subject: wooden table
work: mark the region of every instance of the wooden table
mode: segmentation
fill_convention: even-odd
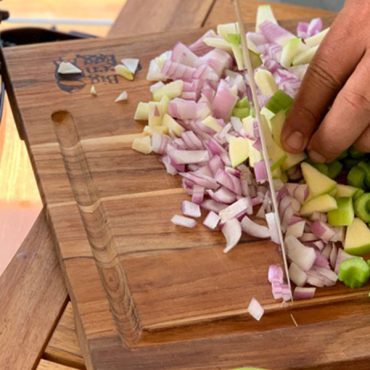
[[[161,9],[160,16],[151,6],[153,0],[141,0],[141,7],[137,6],[139,0],[129,0],[109,33],[109,36],[138,34],[138,30],[143,33],[150,33],[171,30],[177,30],[191,27],[196,28],[204,25],[211,26],[218,23],[232,21],[234,16],[229,0],[195,0],[160,0],[157,8]],[[40,362],[36,365],[38,369],[63,369],[84,368],[84,362],[81,356],[75,330],[72,308],[70,303],[66,301],[64,288],[61,283],[60,272],[54,262],[52,245],[43,216],[40,216],[23,248],[33,252],[36,244],[32,236],[37,235],[39,240],[41,236],[40,250],[40,255],[48,261],[53,261],[49,265],[48,275],[42,275],[40,271],[39,276],[49,276],[50,281],[49,288],[53,288],[54,293],[58,292],[59,296],[55,297],[53,319],[48,321],[50,337],[49,341],[43,343],[39,349],[45,348]],[[274,8],[276,14],[279,19],[295,19],[329,15],[330,13],[319,10],[276,4]],[[257,1],[248,1],[248,9],[244,13],[246,22],[254,22],[255,12]],[[368,362],[365,360],[356,362],[357,369],[368,369]],[[341,367],[325,367],[326,369],[333,368],[348,369],[348,364],[341,364]],[[54,320],[60,316],[59,321],[54,331],[52,331]],[[33,308],[36,316],[43,317],[40,313],[37,306]],[[31,326],[30,330],[35,330],[35,326]],[[43,270],[44,268],[40,263],[39,267]],[[153,12],[148,16],[147,11]],[[19,368],[26,369],[25,365]],[[166,9],[165,15],[162,10]]]

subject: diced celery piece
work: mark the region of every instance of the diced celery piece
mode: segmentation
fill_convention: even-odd
[[[225,39],[231,44],[236,46],[240,46],[241,44],[241,35],[238,33],[230,33],[226,35]]]
[[[256,32],[260,32],[259,26],[266,21],[269,21],[277,24],[277,21],[273,13],[272,9],[270,5],[261,5],[257,7],[256,27]]]
[[[279,111],[270,121],[270,126],[272,133],[273,138],[276,143],[280,145],[281,145],[281,134],[286,118],[286,112],[284,111]]]
[[[292,97],[291,97],[281,90],[277,90],[279,91],[276,91],[274,95],[273,95],[265,106],[267,109],[276,114],[277,113],[283,110],[284,111],[288,111],[291,107],[292,106],[294,101]]]
[[[328,175],[330,178],[335,179],[341,172],[343,168],[343,165],[338,161],[333,161],[335,162],[331,162],[328,166]]]
[[[293,60],[297,54],[300,50],[302,45],[302,42],[300,38],[292,38],[287,42],[283,48],[280,60],[280,63],[283,67],[288,68],[292,65]]]
[[[328,28],[311,37],[305,39],[305,44],[309,47],[311,48],[319,45],[325,37],[329,30],[329,28]]]
[[[249,101],[247,97],[244,97],[238,101],[236,105],[237,108],[250,108],[250,105]]]
[[[292,62],[292,65],[295,66],[299,65],[308,64],[311,62],[315,55],[319,47],[320,46],[316,46],[311,48],[310,48],[301,52],[295,56]]]
[[[240,34],[239,30],[238,25],[237,23],[228,23],[226,24],[219,24],[217,27],[217,33],[221,36],[226,40],[227,40],[227,36],[230,34]]]
[[[149,103],[139,102],[134,117],[135,120],[143,121],[147,121],[148,119],[149,107]]]
[[[352,288],[359,288],[366,284],[370,277],[370,267],[362,257],[353,257],[355,258],[348,259],[342,262],[340,266],[338,278],[348,287]]]
[[[165,94],[169,99],[171,99],[181,96],[181,95],[183,91],[183,84],[184,84],[182,80],[178,80],[171,82],[158,89],[154,91],[153,96],[154,101],[160,101]]]
[[[365,153],[360,152],[355,149],[356,148],[351,147],[349,150],[349,154],[351,158],[358,159],[363,158],[365,155]]]
[[[232,116],[237,117],[241,119],[242,119],[246,118],[249,114],[250,112],[250,108],[241,108],[235,107],[232,112]]]
[[[370,193],[366,193],[358,197],[355,201],[355,210],[356,216],[360,218],[362,220],[367,223],[370,223]]]
[[[212,47],[218,49],[224,50],[231,53],[232,51],[231,44],[224,39],[223,38],[213,37],[207,37],[209,38],[205,38],[203,41],[207,46]]]
[[[359,166],[354,166],[349,172],[347,176],[347,181],[349,185],[363,189],[364,187],[365,189],[365,183],[366,173],[364,169]]]
[[[152,151],[151,143],[151,139],[150,136],[146,136],[144,137],[134,138],[132,145],[132,149],[144,154],[150,154]]]
[[[167,114],[165,114],[163,118],[163,125],[168,128],[169,132],[172,136],[181,136],[181,135],[185,130],[178,122],[169,115]]]

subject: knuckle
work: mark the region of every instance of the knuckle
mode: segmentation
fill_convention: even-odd
[[[324,55],[319,55],[321,56],[315,60],[311,65],[308,72],[309,76],[313,80],[317,81],[320,86],[324,85],[327,88],[334,90],[339,90],[341,87],[341,82],[330,72],[331,68],[329,63]]]
[[[343,99],[346,104],[347,105],[353,110],[362,110],[370,113],[370,98],[368,97],[364,94],[353,89],[348,89],[343,95]]]

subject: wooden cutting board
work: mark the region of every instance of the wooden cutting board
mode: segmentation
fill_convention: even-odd
[[[266,277],[268,265],[282,262],[275,244],[246,237],[234,252],[223,255],[223,236],[199,226],[194,230],[184,230],[169,223],[172,215],[179,212],[180,201],[188,198],[181,188],[181,179],[165,174],[158,157],[154,155],[146,156],[133,152],[130,147],[132,141],[142,129],[142,124],[135,122],[132,117],[138,102],[150,100],[149,85],[145,78],[150,59],[173,46],[178,39],[188,44],[201,35],[202,30],[165,35],[125,39],[79,41],[49,45],[40,45],[7,49],[2,52],[8,75],[7,87],[10,92],[18,123],[26,139],[58,249],[62,267],[77,317],[78,331],[83,343],[87,366],[92,369],[226,369],[248,364],[277,368],[276,357],[287,360],[287,355],[279,349],[286,345],[299,349],[294,338],[305,333],[296,331],[291,315],[300,317],[298,324],[309,332],[309,324],[345,314],[327,311],[325,304],[353,299],[352,313],[364,308],[356,303],[367,296],[366,289],[352,292],[339,285],[319,292],[314,300],[286,305],[273,301]],[[116,77],[112,68],[122,57],[139,57],[143,67],[133,83]],[[56,73],[56,65],[61,60],[72,60],[84,71],[84,77],[76,80],[61,80]],[[266,315],[259,324],[249,317],[246,311],[249,300],[254,296],[265,306]],[[113,100],[125,88],[129,94],[129,103],[116,104]],[[96,87],[99,96],[93,97],[89,92],[92,82]],[[298,357],[291,363],[296,367],[302,364]],[[270,348],[269,356],[262,355],[263,348]],[[299,315],[303,308],[308,315]],[[296,26],[288,21],[287,28]],[[283,341],[280,335],[289,333]]]

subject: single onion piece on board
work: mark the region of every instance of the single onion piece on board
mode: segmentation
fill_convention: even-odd
[[[180,215],[176,215],[172,217],[171,222],[176,225],[185,227],[189,228],[193,228],[196,226],[196,222],[194,219],[186,217]]]
[[[201,212],[200,207],[199,205],[186,200],[182,202],[182,211],[185,216],[194,217],[194,218],[198,218],[201,216]]]
[[[222,233],[224,234],[226,241],[226,246],[223,253],[227,253],[237,245],[242,235],[242,231],[240,223],[237,219],[233,219],[228,221],[227,221],[222,228]]]
[[[251,220],[248,216],[244,216],[241,222],[242,230],[249,235],[250,235],[257,238],[264,239],[269,238],[270,236],[270,230],[265,226],[260,225]]]
[[[294,289],[293,296],[295,300],[312,299],[314,296],[316,292],[316,288],[314,287],[297,287]]]
[[[219,216],[215,212],[211,211],[210,211],[204,221],[203,224],[210,229],[214,230],[215,229],[216,229],[221,220]]]
[[[249,304],[248,308],[248,312],[255,320],[260,321],[260,320],[264,314],[264,310],[260,303],[254,298],[252,298]]]

